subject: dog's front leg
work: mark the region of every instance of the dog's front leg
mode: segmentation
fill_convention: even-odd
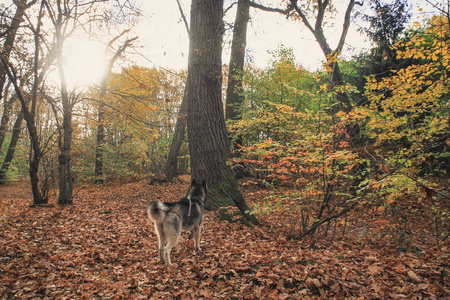
[[[199,226],[194,226],[192,233],[194,237],[194,242],[196,251],[200,251],[200,232],[201,230]]]

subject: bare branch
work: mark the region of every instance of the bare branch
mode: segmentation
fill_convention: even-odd
[[[224,15],[234,6],[239,2],[233,2],[229,7],[224,10],[223,15]]]
[[[168,125],[164,126],[159,124],[153,123],[148,122],[132,115],[132,114],[127,112],[123,110],[121,110],[115,107],[114,106],[97,99],[93,98],[85,98],[82,100],[89,100],[98,103],[100,103],[106,106],[117,113],[118,113],[125,116],[131,120],[137,123],[143,124],[147,126],[157,128],[166,127],[170,128],[172,126]],[[123,96],[119,93],[115,93],[114,91],[110,91],[110,94],[116,98],[119,99]]]
[[[297,0],[290,0],[292,8],[298,13],[306,27],[315,35],[315,30],[311,25],[305,14],[298,5]]]
[[[185,25],[188,35],[189,37],[190,33],[189,26],[185,15],[183,11],[182,7],[179,0],[176,0],[177,2],[180,13]]]
[[[317,11],[318,9],[318,14],[316,19],[315,28],[316,32],[322,32],[323,30],[322,28],[324,16],[325,16],[325,12],[329,3],[329,0],[325,0],[323,3],[321,0],[318,0],[318,6]]]
[[[345,42],[346,36],[347,36],[350,25],[350,21],[351,13],[355,4],[361,5],[359,2],[355,3],[355,0],[350,0],[346,11],[344,20],[343,29],[338,45],[335,51],[338,53],[341,52]]]
[[[126,49],[126,48],[130,46],[132,42],[136,40],[139,37],[135,37],[125,41],[125,43],[120,47],[119,48],[111,59],[109,60],[108,65],[107,74],[109,74],[111,70],[114,63],[118,58]],[[117,37],[110,41],[109,46],[111,46],[113,41],[117,39],[119,37]]]
[[[286,15],[288,15],[291,10],[292,10],[291,6],[288,6],[288,8],[284,9],[267,7],[260,4],[258,4],[254,2],[250,1],[250,6],[264,11],[271,12],[277,12]]]

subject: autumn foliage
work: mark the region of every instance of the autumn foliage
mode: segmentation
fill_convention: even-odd
[[[367,80],[363,102],[350,112],[336,111],[338,93],[354,94],[356,89],[350,82],[344,85],[334,86],[328,82],[333,70],[326,64],[324,73],[312,74],[296,67],[290,52],[284,48],[275,53],[272,65],[257,77],[250,73],[247,80],[247,97],[243,107],[242,120],[230,122],[232,130],[242,143],[233,161],[235,169],[254,179],[254,184],[262,186],[287,186],[292,191],[283,197],[270,199],[263,205],[255,207],[255,213],[268,213],[281,210],[292,216],[290,236],[299,238],[320,232],[326,236],[336,223],[344,222],[348,212],[360,206],[388,207],[393,203],[407,197],[417,197],[423,191],[432,191],[442,201],[448,201],[447,182],[436,181],[436,176],[448,179],[449,147],[448,99],[447,74],[448,23],[445,18],[432,18],[427,28],[411,33],[412,37],[398,42],[394,47],[397,59],[410,63],[407,67],[391,71],[389,77],[370,76]],[[442,238],[446,239],[449,211],[440,204],[431,204],[430,209]],[[308,90],[308,103],[304,99],[305,89],[308,85],[314,88]]]

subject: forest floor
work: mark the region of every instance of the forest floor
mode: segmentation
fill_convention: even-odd
[[[442,299],[450,298],[450,242],[437,239],[431,225],[433,221],[416,212],[415,217],[400,221],[383,211],[375,210],[371,214],[356,211],[348,215],[344,236],[342,224],[325,238],[321,236],[299,240],[287,238],[295,220],[284,214],[262,214],[257,216],[262,225],[250,228],[238,223],[219,221],[217,212],[206,212],[201,243],[202,250],[196,254],[192,243],[184,232],[178,247],[172,253],[172,266],[168,268],[157,260],[157,240],[153,226],[146,217],[146,206],[153,201],[174,201],[183,196],[189,186],[189,177],[182,177],[180,182],[148,185],[148,181],[100,186],[87,186],[77,192],[73,205],[62,207],[55,204],[55,194],[51,195],[49,207],[30,207],[31,195],[28,183],[9,183],[0,187],[0,295],[1,299],[196,299]],[[242,190],[249,204],[264,200],[274,190],[243,184]]]

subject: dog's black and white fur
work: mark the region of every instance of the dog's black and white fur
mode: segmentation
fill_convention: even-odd
[[[190,231],[194,238],[196,251],[200,251],[200,240],[201,226],[203,219],[204,207],[206,199],[207,189],[205,180],[198,184],[194,178],[191,184],[190,189],[186,197],[177,202],[164,202],[166,203],[156,202],[151,204],[148,209],[148,216],[154,223],[159,242],[159,257],[162,263],[165,259],[166,265],[171,265],[170,255],[171,251],[177,244],[181,234],[181,230]]]

